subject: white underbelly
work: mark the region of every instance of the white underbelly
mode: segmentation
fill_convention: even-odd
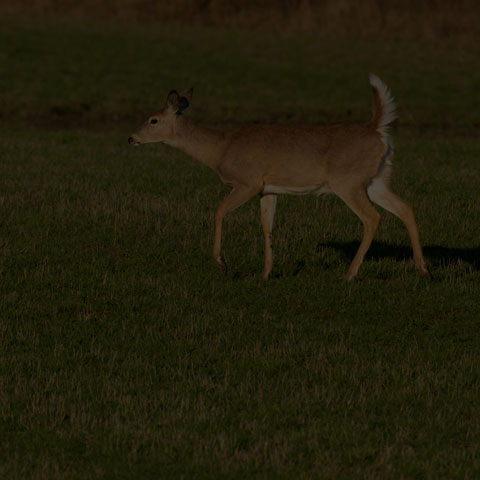
[[[309,194],[320,195],[325,194],[331,192],[330,188],[326,185],[313,185],[301,187],[278,186],[276,185],[265,185],[263,189],[262,193],[267,194],[280,194],[301,195],[305,195]]]

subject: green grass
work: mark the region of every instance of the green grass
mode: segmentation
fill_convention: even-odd
[[[419,45],[333,42],[307,34],[296,38],[226,31],[147,28],[43,26],[13,22],[0,24],[0,102],[3,120],[0,130],[0,473],[1,479],[242,478],[475,478],[480,475],[479,356],[480,279],[479,114],[477,88],[480,62],[476,51],[437,50]],[[361,222],[335,197],[280,197],[274,227],[275,277],[262,282],[263,244],[258,201],[252,201],[225,219],[223,250],[231,271],[222,277],[211,258],[214,208],[228,192],[212,172],[165,145],[129,148],[125,139],[172,88],[197,87],[190,115],[208,123],[238,123],[250,120],[315,121],[363,119],[369,117],[370,97],[366,76],[370,70],[382,76],[398,98],[401,117],[397,130],[393,189],[414,205],[432,281],[426,282],[414,270],[406,231],[399,221],[384,211],[375,242],[354,283],[342,280],[362,234]]]

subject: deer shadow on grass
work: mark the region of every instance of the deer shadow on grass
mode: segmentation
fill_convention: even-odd
[[[475,270],[480,270],[480,246],[469,248],[451,248],[438,245],[427,245],[422,247],[425,260],[430,271],[434,279],[436,278],[435,272],[431,269],[444,268],[450,265],[457,265],[459,261],[467,263]],[[411,261],[413,265],[413,254],[411,246],[390,244],[374,240],[371,245],[365,257],[365,261],[374,260],[374,261],[389,258],[399,262],[406,261]],[[343,242],[328,241],[318,243],[315,250],[319,252],[324,249],[333,249],[341,253],[344,258],[347,267],[354,257],[359,247],[359,241]],[[286,267],[274,269],[271,278],[279,278],[287,276],[295,276],[301,274],[307,263],[302,257],[295,262],[292,270]],[[231,272],[233,280],[240,280],[250,277],[255,277],[260,273],[256,270],[252,271],[242,272],[235,271]],[[328,263],[324,265],[328,268]]]
[[[423,252],[427,265],[434,266],[443,266],[456,264],[460,261],[468,263],[476,270],[480,270],[480,246],[469,248],[451,248],[438,245],[424,245]],[[385,258],[391,258],[397,261],[413,260],[413,255],[412,248],[408,246],[389,244],[383,242],[373,241],[371,246],[366,255],[365,260],[379,260]],[[332,248],[343,253],[346,259],[351,260],[355,255],[358,249],[359,242],[336,242],[330,241],[317,244],[317,251],[326,248]]]

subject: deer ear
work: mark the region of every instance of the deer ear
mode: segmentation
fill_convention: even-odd
[[[180,97],[179,107],[175,113],[176,115],[180,115],[184,109],[185,110],[189,105],[189,103],[186,97]]]
[[[179,103],[179,107],[177,111],[174,113],[179,116],[182,112],[184,110],[189,106],[193,95],[193,88],[184,91],[179,94],[180,98]]]
[[[192,100],[193,92],[193,88],[190,88],[180,93],[180,97],[185,97],[189,104],[190,104]]]
[[[167,96],[166,104],[169,109],[175,112],[179,109],[180,105],[180,96],[177,91],[173,90]]]

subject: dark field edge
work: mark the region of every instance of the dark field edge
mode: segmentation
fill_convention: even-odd
[[[480,30],[477,19],[480,14],[480,5],[474,0],[460,0],[456,2],[442,2],[435,0],[391,2],[380,2],[376,0],[366,0],[361,2],[330,0],[264,0],[260,2],[252,0],[232,0],[216,1],[194,0],[179,0],[175,2],[161,2],[153,0],[112,0],[98,3],[94,0],[81,0],[74,2],[58,2],[47,0],[19,0],[12,2],[1,0],[0,11],[3,15],[11,15],[34,18],[55,17],[59,19],[76,19],[86,21],[106,21],[161,25],[172,24],[187,26],[208,26],[218,28],[246,28],[256,30],[267,30],[277,33],[288,31],[314,31],[337,36],[374,36],[385,38],[394,36],[411,40],[474,44],[480,40]]]

